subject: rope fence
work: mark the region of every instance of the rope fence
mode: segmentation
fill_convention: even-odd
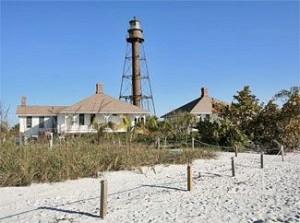
[[[166,148],[166,149],[185,148],[190,148],[194,150],[197,147],[207,147],[219,149],[225,149],[236,150],[236,147],[234,146],[224,146],[209,144],[193,138],[186,140],[167,140],[166,138],[162,138],[158,137],[154,142],[154,147],[158,149]]]
[[[197,143],[203,146],[216,148],[225,149],[234,149],[234,147],[230,146],[224,146],[216,145],[205,143],[201,141],[194,139],[195,143]]]

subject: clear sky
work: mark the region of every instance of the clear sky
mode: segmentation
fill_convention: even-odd
[[[118,99],[119,94],[126,47],[126,38],[129,20],[135,16],[141,20],[145,39],[144,44],[157,114],[159,116],[200,96],[200,88],[204,86],[208,88],[211,96],[231,103],[234,94],[246,85],[250,85],[251,90],[261,101],[266,102],[277,92],[300,84],[299,63],[299,1],[139,1],[18,1],[1,1],[1,103],[10,107],[9,118],[12,124],[17,123],[16,110],[22,96],[27,96],[28,105],[71,105],[94,94],[97,81],[103,83],[105,93]]]

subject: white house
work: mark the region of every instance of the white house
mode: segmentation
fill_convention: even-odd
[[[112,123],[114,129],[108,129],[108,131],[121,132],[125,132],[126,129],[123,123],[125,116],[129,118],[131,122],[131,126],[134,126],[136,122],[145,122],[146,116],[150,115],[150,112],[139,107],[124,102],[104,94],[102,84],[98,83],[96,86],[96,94],[81,101],[71,106],[30,106],[26,104],[26,98],[23,96],[21,105],[17,109],[17,113],[20,123],[20,134],[28,137],[38,135],[43,132],[48,130],[60,134],[65,134],[74,133],[72,134],[83,133],[96,132],[96,124],[105,124]]]

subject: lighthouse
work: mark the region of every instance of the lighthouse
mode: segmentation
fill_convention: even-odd
[[[148,68],[145,53],[143,44],[144,40],[143,31],[140,20],[135,17],[129,21],[129,27],[127,31],[128,33],[126,40],[127,42],[127,46],[123,71],[122,80],[119,99],[124,99],[136,106],[147,109],[155,114],[155,110],[150,81]]]
[[[141,100],[142,94],[141,85],[141,81],[140,60],[140,44],[144,42],[143,34],[143,30],[142,30],[140,21],[138,20],[134,17],[133,19],[129,21],[130,26],[128,30],[129,34],[127,38],[127,42],[131,44],[132,54],[132,99],[133,105],[135,105],[139,107],[141,107]]]

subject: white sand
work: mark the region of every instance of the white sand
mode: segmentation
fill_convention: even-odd
[[[237,222],[300,222],[300,154],[287,154],[283,163],[280,156],[264,156],[264,169],[260,169],[260,154],[239,154],[235,161],[236,165],[236,177],[231,177],[231,161],[232,153],[220,153],[216,160],[199,160],[195,161],[192,168],[193,174],[193,188],[191,192],[186,191],[186,165],[155,166],[155,173],[152,168],[143,167],[143,173],[136,171],[131,172],[127,171],[113,172],[106,173],[98,179],[89,178],[52,184],[35,184],[28,187],[14,187],[0,188],[0,222],[118,222]],[[109,191],[109,211],[105,221],[99,218],[100,179],[107,179]]]

